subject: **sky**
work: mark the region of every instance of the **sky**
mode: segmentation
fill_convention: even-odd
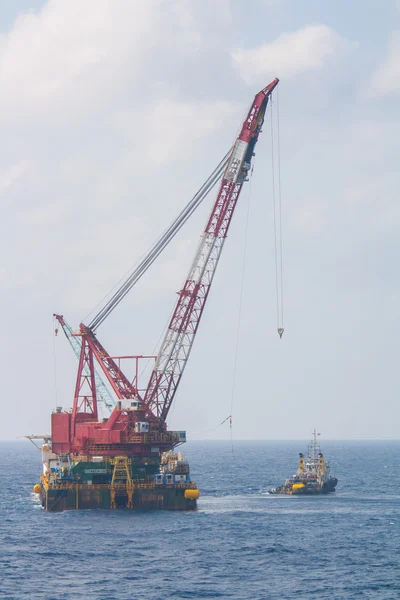
[[[231,413],[233,439],[307,439],[315,426],[325,439],[400,438],[400,410],[397,360],[400,334],[400,219],[398,162],[400,133],[400,2],[392,0],[338,0],[334,3],[311,0],[146,0],[47,0],[16,0],[0,5],[0,202],[2,219],[0,275],[2,389],[0,439],[11,440],[27,434],[48,432],[54,406],[71,407],[78,363],[63,335],[54,336],[53,312],[61,313],[76,328],[172,221],[212,171],[232,143],[253,96],[277,75],[279,82],[279,119],[283,240],[284,336],[277,335],[270,128],[267,123],[258,142],[251,190],[243,189],[189,362],[168,419],[171,429],[186,429],[189,439],[230,439],[229,425],[218,425]],[[213,202],[210,196],[157,262],[96,333],[111,355],[155,353]],[[236,339],[240,332],[235,370]]]

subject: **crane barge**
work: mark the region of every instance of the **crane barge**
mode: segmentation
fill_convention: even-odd
[[[47,436],[42,447],[43,471],[40,482],[33,487],[46,511],[60,511],[70,509],[126,507],[130,508],[194,510],[200,493],[190,476],[189,465],[175,449],[186,440],[186,432],[168,430],[166,420],[190,354],[243,184],[247,180],[269,99],[279,80],[275,79],[255,96],[234,145],[206,183],[144,260],[87,326],[83,322],[74,333],[62,315],[54,315],[79,357],[79,362],[72,409],[67,410],[57,407],[51,416],[51,435]],[[138,361],[151,357],[119,357],[110,355],[98,339],[96,330],[151,264],[213,186],[221,178],[218,193],[184,284],[180,292],[164,338],[157,354],[147,387],[143,390],[139,388]],[[122,370],[120,361],[125,358],[133,358],[136,362],[136,373],[132,382]],[[98,404],[102,400],[112,411],[107,418],[99,419]]]

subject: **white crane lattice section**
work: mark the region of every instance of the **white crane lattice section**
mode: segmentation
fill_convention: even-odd
[[[165,419],[191,351],[194,339],[214,276],[226,237],[227,230],[231,219],[242,184],[238,184],[223,180],[220,189],[218,199],[208,222],[206,231],[202,236],[183,288],[179,294],[179,299],[160,349],[155,367],[147,391],[145,401],[152,413],[163,420]]]

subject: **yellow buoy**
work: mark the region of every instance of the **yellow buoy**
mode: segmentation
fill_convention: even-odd
[[[185,499],[196,500],[198,499],[200,494],[198,489],[186,489],[184,493],[184,497]]]
[[[33,488],[33,492],[36,494],[39,494],[41,492],[42,488],[41,484],[35,484]]]
[[[292,490],[295,490],[304,488],[306,486],[302,483],[297,483],[292,485]]]

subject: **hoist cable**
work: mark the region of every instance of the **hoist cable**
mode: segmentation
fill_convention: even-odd
[[[240,291],[238,315],[235,350],[232,382],[231,405],[230,410],[231,416],[233,413],[233,407],[235,394],[236,378],[239,349],[240,334],[242,314],[243,298],[244,285],[246,261],[248,237],[249,217],[250,212],[252,175],[254,167],[254,162],[250,176],[249,187],[245,228],[245,236],[243,254],[243,258],[241,276],[241,286]],[[231,437],[232,435],[232,426],[231,428]]]
[[[279,294],[278,258],[277,235],[276,210],[276,204],[275,181],[275,168],[274,157],[275,153],[274,142],[273,113],[273,104],[271,99],[271,106],[270,111],[271,119],[270,117],[271,140],[271,164],[272,170],[271,174],[272,188],[273,215],[274,237],[275,270],[276,290],[276,301],[277,323],[277,328],[279,331],[280,325]]]
[[[191,216],[200,205],[205,198],[221,177],[227,165],[231,152],[231,148],[213,172],[184,209],[161,236],[156,241],[149,249],[140,262],[129,276],[106,304],[90,322],[89,327],[93,330],[97,328],[139,280]]]
[[[280,283],[281,305],[281,323],[282,329],[284,322],[284,316],[283,293],[283,247],[282,224],[282,205],[281,182],[281,168],[280,145],[280,125],[279,102],[279,86],[277,89],[277,138],[278,160],[278,191],[279,213],[279,226],[280,248]]]

